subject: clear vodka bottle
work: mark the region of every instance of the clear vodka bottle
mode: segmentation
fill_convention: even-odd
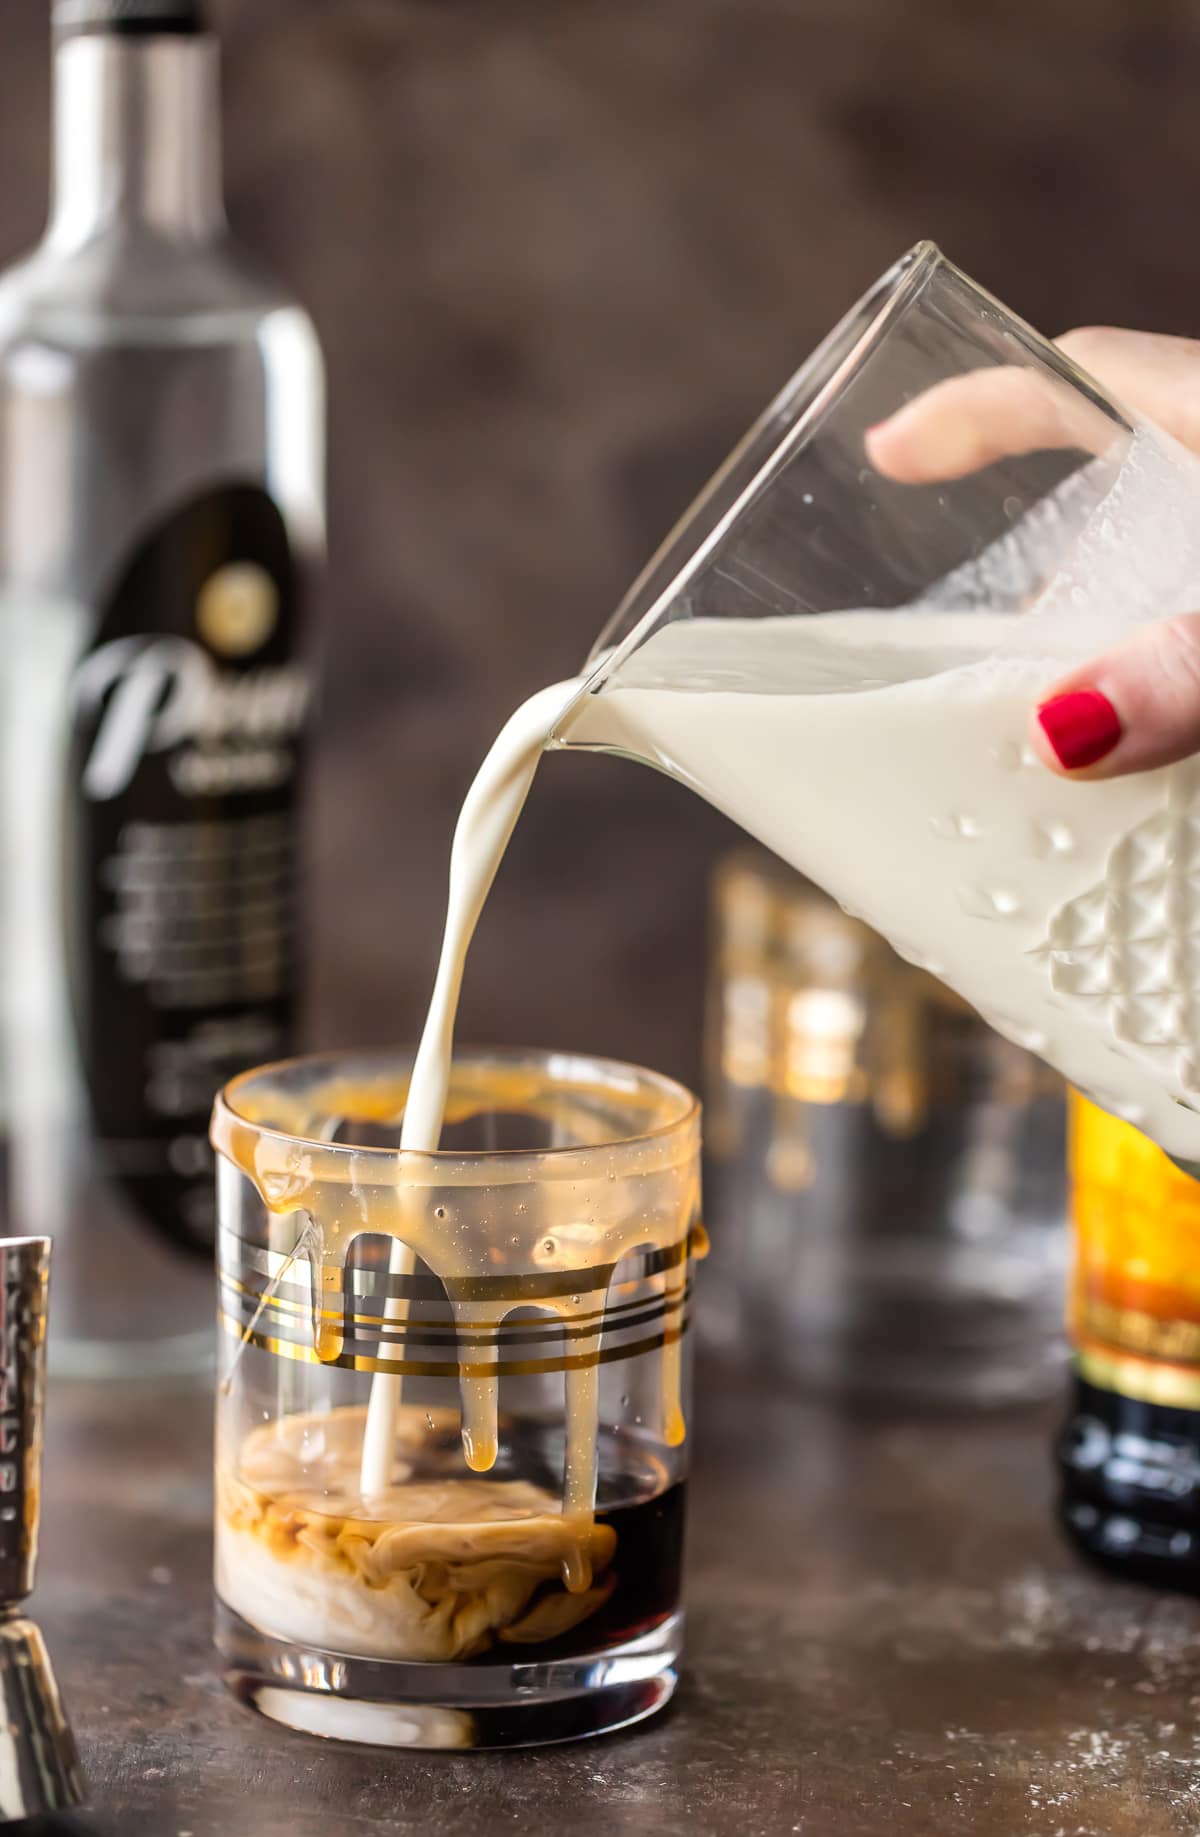
[[[179,0],[56,0],[54,202],[43,243],[0,279],[0,940],[4,953],[4,1112],[8,1133],[8,1229],[53,1236],[55,1269],[50,1362],[60,1370],[152,1372],[201,1363],[212,1340],[212,1169],[205,1128],[214,1090],[234,1070],[290,1050],[297,976],[297,793],[312,686],[302,626],[307,587],[323,544],[323,383],[319,350],[308,317],[231,245],[221,198],[217,51],[195,5]]]

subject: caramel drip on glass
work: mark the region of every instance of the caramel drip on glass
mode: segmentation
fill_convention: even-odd
[[[473,1472],[486,1473],[495,1465],[498,1452],[498,1413],[499,1379],[492,1367],[499,1363],[499,1327],[510,1306],[455,1302],[452,1309],[459,1334],[481,1329],[479,1337],[486,1337],[486,1345],[472,1345],[460,1355],[460,1385],[463,1453],[467,1465]]]

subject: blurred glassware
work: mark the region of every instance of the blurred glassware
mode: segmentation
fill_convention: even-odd
[[[1065,1353],[1065,1107],[1062,1081],[1029,1053],[998,1036],[959,997],[901,959],[872,931],[764,851],[746,851],[726,859],[716,874],[707,1035],[707,1189],[717,1280],[710,1279],[703,1327],[709,1345],[816,1386],[940,1401],[996,1404],[1046,1395],[1060,1383]]]

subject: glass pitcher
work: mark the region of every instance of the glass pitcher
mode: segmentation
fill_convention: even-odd
[[[1200,462],[1164,433],[1120,409],[1089,377],[925,243],[910,252],[846,317],[751,430],[635,583],[593,652],[584,690],[560,721],[550,744],[606,750],[646,761],[691,786],[971,1002],[999,1032],[1046,1059],[1086,1093],[1185,1161],[1200,1161],[1200,806],[1192,763],[1107,782],[1065,782],[1043,767],[1028,740],[1029,711],[1058,676],[1136,626],[1200,604]]]

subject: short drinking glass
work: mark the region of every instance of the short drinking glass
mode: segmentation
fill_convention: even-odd
[[[440,1153],[397,1150],[410,1061],[375,1057],[299,1061],[251,1072],[227,1087],[213,1111],[218,1170],[221,1347],[216,1452],[218,1640],[234,1689],[268,1716],[302,1730],[387,1745],[462,1748],[543,1742],[604,1731],[652,1713],[672,1694],[681,1639],[680,1583],[687,1456],[689,1270],[699,1242],[699,1104],[682,1086],[630,1066],[560,1054],[457,1057]],[[360,1466],[369,1392],[378,1373],[402,1386],[390,1476],[382,1491],[365,1488]]]

